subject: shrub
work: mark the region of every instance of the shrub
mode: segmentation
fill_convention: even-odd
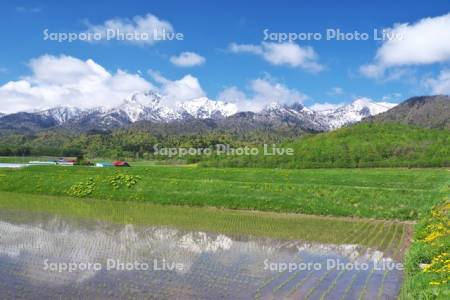
[[[108,177],[108,183],[113,186],[114,189],[116,190],[122,187],[123,186],[130,188],[138,183],[138,180],[142,179],[141,178],[141,177],[137,175],[131,175],[122,173],[118,173],[116,174]]]
[[[446,201],[432,208],[431,214],[421,220],[416,227],[416,231],[413,243],[406,258],[406,278],[401,295],[401,299],[450,299],[450,288],[449,284],[450,280],[450,198]]]
[[[96,187],[96,183],[95,183],[93,178],[88,178],[86,182],[80,182],[75,184],[71,186],[67,192],[68,195],[81,198],[92,194],[94,191]]]

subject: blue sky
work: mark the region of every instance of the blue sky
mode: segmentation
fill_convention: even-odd
[[[360,97],[397,102],[414,95],[438,93],[449,93],[450,35],[445,36],[450,2],[440,1],[324,1],[276,1],[271,4],[260,1],[49,1],[4,1],[0,3],[2,50],[0,57],[0,96],[13,99],[1,104],[0,112],[25,109],[34,103],[35,107],[45,106],[47,92],[41,92],[45,87],[62,83],[43,80],[30,65],[31,60],[36,60],[45,55],[56,58],[51,63],[61,63],[61,69],[67,68],[59,59],[62,55],[85,61],[90,59],[114,76],[118,69],[132,75],[137,75],[161,91],[173,88],[168,82],[175,82],[189,75],[196,80],[203,94],[211,98],[229,100],[234,94],[254,102],[266,95],[276,98],[278,94],[265,94],[264,89],[279,85],[282,100],[291,97],[308,105],[316,103],[344,103]],[[183,40],[148,43],[132,43],[113,41],[92,42],[76,41],[71,43],[43,40],[43,30],[51,32],[85,32],[114,19],[123,24],[134,24],[133,18],[137,16],[144,18],[151,15],[168,25],[173,31],[184,34]],[[275,41],[263,41],[265,28],[270,32],[299,33],[325,33],[327,29],[339,29],[343,32],[369,33],[369,39],[364,41],[313,40],[292,42],[294,48],[278,49]],[[416,53],[409,53],[414,42],[389,43],[373,40],[373,29],[396,28],[394,24],[405,24],[407,34],[416,35],[420,45]],[[190,67],[173,64],[182,52],[191,52],[196,54]],[[25,80],[31,84],[25,91],[4,87],[9,83]],[[31,94],[36,97],[32,104],[21,98]],[[257,87],[255,80],[262,80],[270,85]],[[146,87],[141,83],[133,83],[132,87]],[[420,28],[417,24],[430,17]],[[41,71],[46,69],[45,65],[38,65]],[[50,103],[61,101],[55,98]],[[24,105],[14,106],[16,102]]]

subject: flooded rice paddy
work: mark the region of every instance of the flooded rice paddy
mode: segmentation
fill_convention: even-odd
[[[391,299],[397,297],[402,281],[402,272],[398,267],[395,253],[387,253],[355,244],[332,244],[282,240],[260,237],[234,236],[208,232],[183,230],[169,227],[141,225],[118,225],[103,221],[74,219],[45,213],[1,210],[0,218],[0,298],[44,299],[48,298],[81,299],[93,298],[100,299]]]

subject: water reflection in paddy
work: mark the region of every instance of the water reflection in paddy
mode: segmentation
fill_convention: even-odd
[[[96,222],[81,221],[42,214],[1,212],[0,220],[0,298],[25,298],[34,299],[54,297],[73,298],[94,298],[219,299],[251,299],[256,297],[262,299],[340,299],[344,296],[348,299],[387,297],[396,297],[401,283],[401,271],[385,269],[394,262],[381,252],[354,245],[317,244],[299,241],[284,241],[260,238],[234,237],[204,232],[193,232],[164,227],[127,226]],[[350,263],[344,269],[330,268],[333,263]],[[74,270],[59,272],[56,268],[70,267]],[[291,270],[279,271],[290,262]],[[350,266],[360,269],[349,270]],[[308,270],[298,270],[299,266]],[[361,270],[367,264],[367,269]]]

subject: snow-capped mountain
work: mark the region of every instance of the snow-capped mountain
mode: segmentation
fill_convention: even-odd
[[[52,118],[58,123],[56,124],[62,124],[70,120],[78,117],[85,112],[79,108],[58,106],[58,107],[53,108],[43,111],[37,112],[42,116]]]
[[[173,105],[168,106],[159,94],[152,92],[146,93],[135,93],[123,101],[123,103],[116,107],[106,111],[101,114],[103,118],[110,118],[114,117],[123,119],[126,122],[132,123],[140,121],[168,122],[174,120],[180,120],[190,118],[200,119],[215,118],[220,118],[229,116],[237,112],[237,108],[234,104],[211,100],[205,97],[194,99],[180,103],[176,103]]]
[[[366,117],[372,116],[386,111],[396,106],[396,104],[385,102],[373,102],[367,98],[359,98],[354,101],[350,104],[339,107],[335,109],[320,111],[320,113],[325,119],[328,125],[330,130],[339,128],[346,125],[360,121]]]
[[[314,132],[329,131],[359,121],[363,118],[378,114],[392,108],[395,104],[380,102],[373,102],[365,98],[358,99],[350,104],[333,109],[319,111],[306,107],[299,103],[288,105],[276,103],[272,103],[258,112],[238,112],[236,104],[213,100],[203,97],[181,102],[172,103],[157,93],[151,91],[147,93],[137,92],[130,95],[118,106],[111,108],[99,108],[84,109],[61,106],[37,112],[24,112],[3,116],[0,127],[13,128],[32,128],[32,132],[38,129],[46,129],[58,126],[80,131],[95,129],[112,129],[127,126],[139,121],[148,121],[156,123],[168,123],[174,121],[182,122],[193,120],[212,120],[220,126],[224,125],[226,129],[231,123],[240,124],[247,128],[261,128],[294,127],[305,131]]]
[[[178,119],[182,116],[175,111],[161,104],[162,95],[152,92],[145,93],[134,93],[124,100],[122,104],[105,112],[103,116],[109,116],[120,115],[129,122],[132,123],[143,120],[152,121],[169,121],[174,119]]]
[[[203,119],[207,118],[224,117],[230,116],[234,114],[238,111],[236,105],[232,103],[227,103],[220,101],[213,101],[205,97],[199,98],[184,102],[180,106],[181,110],[187,113],[195,118]]]
[[[262,110],[259,114],[263,116],[268,120],[277,120],[289,124],[293,124],[300,125],[301,128],[313,131],[326,131],[329,129],[328,127],[326,118],[320,113],[306,107],[299,103],[297,103],[290,105],[284,105],[277,103],[270,103],[266,108]]]
[[[104,129],[108,129],[122,127],[139,121],[168,122],[176,120],[201,119],[217,119],[227,117],[237,112],[237,107],[233,104],[216,101],[204,97],[170,105],[166,104],[164,99],[157,93],[151,91],[145,93],[139,92],[133,93],[128,97],[119,105],[110,109],[101,107],[88,109],[82,109],[71,107],[65,107],[61,106],[37,112],[12,114],[22,118],[26,116],[28,120],[32,115],[36,117],[37,124],[42,120],[46,120],[46,124],[64,125],[73,128],[83,127]]]
[[[302,104],[298,103],[289,106],[276,103],[269,104],[263,111],[259,113],[270,119],[274,119],[283,120],[284,122],[300,124],[303,129],[314,131],[327,131],[336,129],[346,125],[361,121],[364,117],[372,116],[386,111],[395,106],[397,104],[382,102],[373,102],[367,98],[355,99],[351,104],[341,106],[333,109],[323,110],[316,110],[305,107]]]

